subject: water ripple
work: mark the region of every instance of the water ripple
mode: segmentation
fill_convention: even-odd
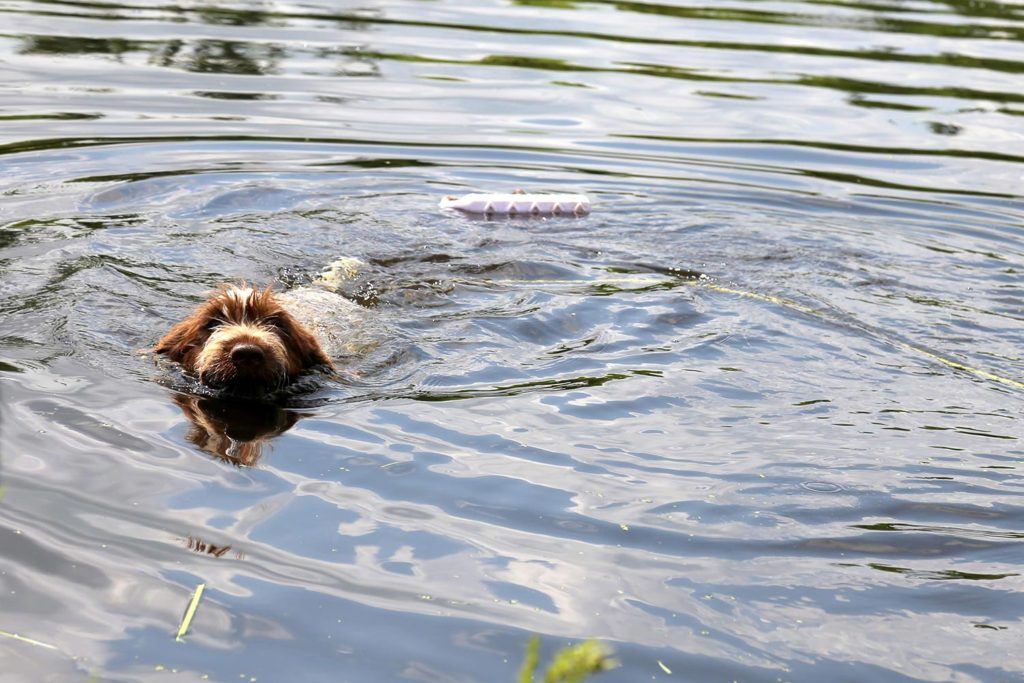
[[[529,634],[540,633],[546,650],[590,636],[610,642],[623,664],[607,681],[673,676],[696,680],[1016,680],[1024,669],[1019,651],[1024,375],[1021,137],[1024,10],[1001,2],[846,0],[695,2],[392,0],[342,8],[320,0],[205,3],[7,0],[0,35],[0,442],[0,656],[11,679],[147,679],[167,673],[219,680],[513,680]],[[338,361],[338,376],[310,378],[277,405],[219,399],[196,391],[195,381],[141,353],[218,282],[242,280],[301,288],[340,256],[362,264],[338,291],[364,308],[371,341]],[[441,195],[519,189],[589,193],[595,211],[583,218],[476,219],[437,210]],[[173,642],[185,604],[197,583],[208,586],[184,644]]]

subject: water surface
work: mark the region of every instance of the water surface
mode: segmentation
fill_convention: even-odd
[[[1024,7],[994,2],[674,1],[121,2],[0,0],[0,657],[3,681],[41,680],[512,681],[530,633],[542,635],[544,654],[589,636],[611,644],[622,663],[602,681],[1013,681],[1024,675],[1023,483],[1024,271]],[[177,393],[143,350],[218,282],[237,280],[301,287],[337,257],[360,258],[364,271],[344,289],[384,331],[378,348],[347,363],[339,379],[279,406],[226,403]],[[442,195],[518,188],[589,193],[595,209],[587,218],[475,220],[437,210]],[[190,594],[200,582],[208,586],[184,644],[173,640]]]

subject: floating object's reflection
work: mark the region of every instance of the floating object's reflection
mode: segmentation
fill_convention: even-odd
[[[182,395],[177,394],[173,398],[191,424],[186,439],[200,449],[220,459],[241,467],[251,467],[257,463],[272,440],[292,427],[301,418],[300,414],[275,405],[263,402]]]
[[[199,537],[193,536],[186,537],[177,539],[188,549],[200,554],[204,554],[219,558],[225,555],[231,550],[233,546],[229,544],[217,544],[209,542]],[[234,554],[239,560],[244,558],[243,553],[239,551]]]

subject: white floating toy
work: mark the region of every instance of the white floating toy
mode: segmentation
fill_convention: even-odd
[[[580,215],[590,213],[590,202],[587,196],[579,194],[475,193],[461,197],[445,196],[438,205],[442,208],[456,209],[468,213],[488,215],[533,215],[537,216],[548,215]]]

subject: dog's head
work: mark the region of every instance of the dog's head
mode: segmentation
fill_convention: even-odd
[[[262,289],[231,285],[223,285],[212,293],[191,315],[171,328],[156,345],[153,350],[181,364],[185,370],[213,389],[230,393],[248,395],[268,394],[281,389],[304,371],[319,366],[332,367],[331,361],[323,351],[314,335],[285,310],[269,287]]]

